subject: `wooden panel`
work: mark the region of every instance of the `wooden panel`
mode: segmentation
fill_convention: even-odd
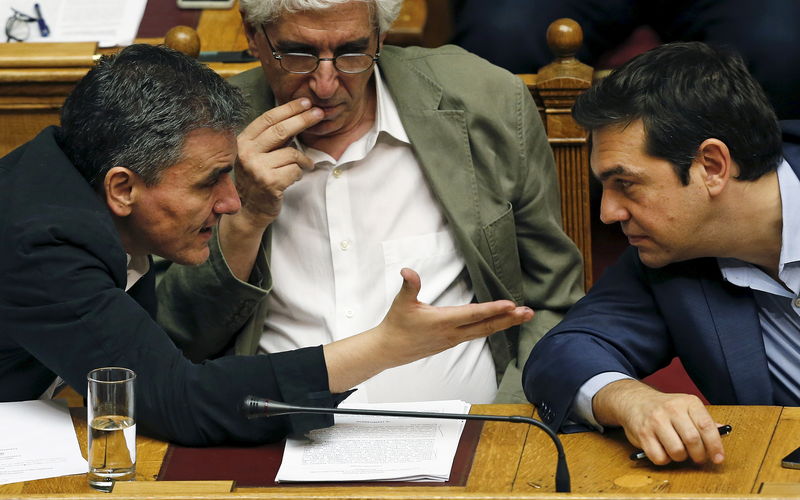
[[[20,145],[34,137],[39,131],[49,125],[58,124],[59,120],[58,109],[51,105],[49,109],[0,109],[0,157],[5,155]]]
[[[584,262],[584,285],[587,290],[592,284],[591,216],[589,194],[589,156],[588,135],[571,116],[572,107],[578,95],[590,87],[592,80],[592,68],[578,61],[574,56],[583,40],[579,24],[569,19],[560,19],[553,22],[548,29],[548,44],[556,57],[554,62],[542,68],[537,75],[520,75],[530,90],[540,110],[550,144],[553,150],[558,173],[561,200],[562,222],[565,232],[575,243],[582,255]]]
[[[781,467],[781,459],[794,449],[800,446],[800,407],[788,407],[783,409],[770,446],[758,475],[753,493],[758,493],[762,483],[796,483],[797,493],[800,497],[800,469],[789,469]],[[767,492],[772,487],[767,487]]]
[[[87,67],[92,65],[97,47],[97,42],[77,42],[73,43],[0,43],[0,67],[67,67]]]
[[[733,432],[724,438],[726,461],[720,465],[707,464],[703,466],[685,463],[656,466],[646,460],[633,461],[628,458],[634,450],[619,429],[603,435],[595,432],[561,435],[571,474],[573,494],[648,495],[665,493],[694,494],[740,494],[749,492],[756,478],[781,412],[779,407],[756,407],[710,406],[709,411],[717,422],[732,424]],[[547,437],[538,433],[529,433],[514,488],[515,493],[551,492],[555,490],[553,475],[555,466],[555,450]]]

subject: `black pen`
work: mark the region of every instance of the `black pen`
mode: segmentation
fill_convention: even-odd
[[[45,21],[41,12],[40,5],[37,3],[35,3],[34,6],[35,13],[37,17],[37,22],[41,37],[48,37],[50,31]]]
[[[717,428],[720,436],[724,436],[728,434],[732,431],[732,425],[723,425]],[[631,460],[641,460],[647,458],[646,452],[642,451],[638,451],[631,454],[630,457]]]

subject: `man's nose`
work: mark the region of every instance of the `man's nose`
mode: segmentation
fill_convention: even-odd
[[[232,179],[230,175],[226,175],[224,179],[220,181],[218,187],[217,200],[214,205],[214,212],[221,215],[224,214],[236,214],[241,208],[241,201]]]
[[[606,189],[603,189],[600,208],[600,218],[603,223],[608,224],[612,224],[616,222],[622,222],[627,220],[630,218],[630,214],[620,201],[618,195]]]
[[[314,94],[321,99],[328,99],[334,96],[340,84],[338,71],[335,67],[333,61],[320,61],[317,69],[311,75],[310,87]]]

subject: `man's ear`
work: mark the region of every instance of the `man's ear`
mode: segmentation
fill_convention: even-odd
[[[134,202],[135,192],[141,182],[140,177],[126,167],[117,166],[110,169],[106,174],[103,185],[106,203],[110,211],[115,215],[119,217],[126,217],[131,213]]]
[[[698,148],[698,152],[694,160],[701,168],[700,172],[704,183],[710,195],[715,196],[722,192],[729,181],[737,174],[738,170],[734,164],[730,155],[730,151],[725,143],[715,138],[705,139]]]
[[[242,22],[244,30],[247,40],[248,44],[248,48],[251,54],[255,57],[260,59],[259,51],[258,46],[256,42],[256,36],[258,32],[254,26],[244,20],[244,14],[240,12],[242,16]]]

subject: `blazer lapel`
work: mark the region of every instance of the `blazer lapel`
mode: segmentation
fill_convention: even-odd
[[[448,220],[454,228],[457,238],[467,238],[474,247],[480,238],[481,219],[478,200],[478,189],[469,142],[469,132],[463,110],[441,109],[443,89],[413,65],[398,57],[392,47],[385,47],[380,64],[381,71],[397,106],[401,120],[424,173]]]
[[[723,282],[721,276],[714,279],[702,278],[701,282],[714,326],[725,358],[736,399],[739,404],[771,404],[773,390],[766,359],[766,355],[755,303],[750,291]]]

